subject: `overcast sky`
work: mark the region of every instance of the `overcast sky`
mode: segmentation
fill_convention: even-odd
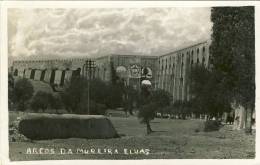
[[[210,8],[142,8],[138,9],[8,9],[8,15],[9,55],[16,57],[29,57],[36,56],[40,58],[55,58],[59,56],[68,58],[79,57],[88,57],[101,56],[109,54],[161,55],[182,47],[211,38],[210,37],[212,24],[210,21]]]

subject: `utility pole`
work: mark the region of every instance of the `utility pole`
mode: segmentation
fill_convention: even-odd
[[[93,77],[92,71],[95,69],[95,61],[91,60],[86,60],[85,67],[87,75],[88,85],[87,84],[88,92],[87,90],[88,94],[87,92],[88,106],[88,115],[90,115],[90,82]]]

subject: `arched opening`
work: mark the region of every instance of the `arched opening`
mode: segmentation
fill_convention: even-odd
[[[202,64],[206,65],[205,64],[205,57],[203,57],[202,62]]]
[[[44,81],[44,77],[45,77],[46,70],[43,70],[41,74],[40,81]]]
[[[15,69],[14,74],[14,76],[18,76],[18,69]]]
[[[26,69],[24,69],[23,73],[23,77],[25,77]]]
[[[72,75],[72,79],[73,79],[80,76],[81,68],[77,68],[77,70],[73,70]]]
[[[104,68],[103,75],[103,80],[105,80],[106,76],[106,68]]]
[[[33,69],[31,70],[30,79],[34,79],[35,73],[35,69]]]
[[[148,78],[152,78],[152,71],[149,67],[145,67],[143,68],[142,69],[142,77]]]
[[[64,84],[65,78],[65,74],[66,70],[63,70],[62,72],[60,85],[61,86],[65,85]]]
[[[55,77],[55,73],[56,69],[52,69],[50,79],[50,84],[54,84]]]

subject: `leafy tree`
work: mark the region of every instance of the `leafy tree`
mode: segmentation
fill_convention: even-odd
[[[142,123],[146,124],[147,130],[147,134],[150,134],[152,131],[150,124],[150,121],[154,119],[155,117],[156,106],[158,106],[154,103],[149,103],[147,104],[146,104],[142,106],[141,106],[139,111],[138,116],[141,120],[141,124]]]
[[[116,85],[119,79],[119,76],[118,76],[114,67],[114,66],[113,62],[110,63],[111,73],[111,83],[114,85]]]
[[[115,69],[114,66],[113,62],[110,63],[111,71],[111,82],[109,84],[109,94],[107,98],[108,100],[107,104],[109,108],[115,108],[123,106],[123,97],[126,89],[122,78],[121,80],[120,78],[117,74]]]
[[[56,95],[50,95],[49,98],[49,102],[50,108],[54,109],[56,112],[57,113],[58,113],[58,109],[62,108],[63,105],[62,102],[60,95],[54,96]]]
[[[66,109],[67,110],[72,113],[83,114],[89,113],[88,112],[88,107],[89,109],[91,114],[100,114],[102,108],[105,109],[108,102],[107,98],[109,93],[107,84],[99,79],[87,80],[87,78],[81,77],[77,77],[73,79],[72,79],[68,86],[65,88],[64,92],[61,93],[61,98],[64,105]],[[90,83],[90,87],[88,92],[88,83]],[[88,98],[88,93],[89,94],[89,100]]]
[[[192,98],[190,103],[187,104],[192,104],[193,108],[194,108],[193,113],[198,114],[207,114],[208,118],[209,119],[213,117],[220,117],[220,115],[224,112],[229,112],[230,110],[230,106],[229,99],[225,94],[225,92],[223,88],[217,84],[216,78],[218,75],[214,72],[206,68],[202,65],[197,65],[192,69],[190,73],[191,73],[190,78],[191,76],[191,90]]]
[[[32,85],[29,80],[28,80],[24,78],[23,79],[19,79],[15,84],[14,86],[14,90],[13,94],[14,102],[17,106],[17,109],[23,111],[26,109],[26,105],[33,95],[34,91],[34,89]]]
[[[82,99],[83,95],[86,91],[87,86],[86,86],[88,82],[87,83],[87,79],[85,79],[82,77],[77,76],[72,79],[71,79],[70,83],[67,84],[67,88],[66,86],[64,92],[61,93],[61,98],[66,110],[71,113],[77,113],[79,107],[78,107]],[[88,99],[83,100],[86,102],[87,100]]]
[[[225,91],[224,94],[230,98],[234,102],[244,107],[249,118],[252,119],[252,112],[255,107],[255,40],[254,17],[254,7],[247,6],[249,7],[234,7],[212,8],[211,15],[211,19],[213,23],[213,28],[212,41],[210,49],[210,53],[212,57],[213,70],[219,75],[217,78],[218,85]],[[246,132],[251,133],[251,120],[246,125]]]
[[[145,123],[147,127],[147,134],[150,134],[152,131],[150,124],[150,121],[154,119],[155,117],[155,112],[157,112],[164,108],[170,105],[170,97],[169,93],[163,90],[158,89],[160,90],[151,91],[150,87],[145,85],[144,84],[141,88],[141,104],[138,116],[141,120],[141,123]]]
[[[45,111],[48,107],[50,103],[50,101],[52,97],[53,96],[49,93],[42,91],[38,91],[33,97],[31,103],[31,107],[35,112],[39,112],[37,111],[42,110],[44,113]]]
[[[138,91],[136,90],[131,86],[127,86],[125,87],[124,98],[124,107],[125,111],[129,111],[130,114],[133,115],[133,105],[134,103],[138,103]]]
[[[12,75],[12,74],[9,73],[8,76],[8,104],[9,110],[12,110],[13,109],[14,97],[14,79]]]
[[[109,108],[115,108],[123,106],[123,98],[124,90],[122,86],[120,86],[120,84],[115,85],[111,84],[110,85],[109,83],[108,88],[109,86],[107,96],[107,101],[106,103]]]

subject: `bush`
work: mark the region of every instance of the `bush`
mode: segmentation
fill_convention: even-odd
[[[72,113],[81,114],[88,114],[88,98],[90,101],[90,113],[93,114],[105,114],[106,105],[109,101],[108,95],[113,92],[108,91],[108,85],[104,82],[99,79],[94,79],[90,81],[83,77],[77,77],[70,82],[65,90],[61,94],[61,98],[64,105],[66,109],[67,110]],[[88,83],[90,83],[90,87],[89,91],[88,90]],[[89,92],[89,99],[88,96],[88,92]]]
[[[50,104],[50,103],[52,96],[50,93],[47,93],[42,91],[38,91],[33,98],[31,102],[31,107],[35,112],[39,112],[37,111],[42,110],[43,112],[47,109]]]
[[[91,100],[90,99],[89,111],[90,111],[89,113],[92,115],[105,115],[106,110],[106,106],[104,104],[96,103],[95,101]],[[80,103],[78,108],[76,112],[78,114],[88,114],[88,106],[88,102],[84,100],[83,99]]]
[[[12,74],[9,73],[8,76],[8,108],[9,110],[13,110],[15,108],[13,107],[14,101],[14,79],[12,75]]]
[[[51,109],[52,109],[56,110],[56,113],[58,113],[58,109],[59,109],[63,107],[62,101],[60,95],[54,96],[55,95],[50,95],[49,104]]]
[[[27,108],[27,104],[29,100],[33,96],[34,90],[34,89],[30,81],[24,78],[17,81],[14,86],[13,96],[14,102],[17,107],[17,109],[23,111]]]
[[[221,128],[222,125],[221,125],[220,121],[214,120],[209,120],[205,122],[204,125],[204,132],[217,131]]]

